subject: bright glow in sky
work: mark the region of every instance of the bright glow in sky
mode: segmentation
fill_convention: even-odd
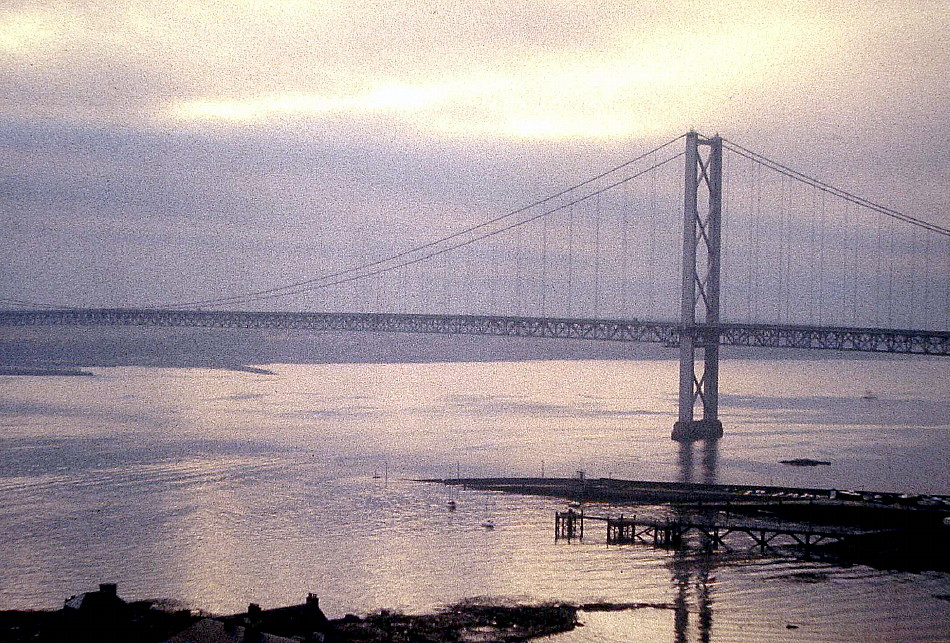
[[[48,45],[50,41],[54,40],[57,32],[55,26],[41,17],[27,13],[9,15],[0,25],[0,50],[8,53],[29,52],[35,52]]]
[[[754,110],[762,120],[775,111],[842,110],[878,101],[886,87],[915,85],[925,96],[947,89],[932,70],[947,59],[948,6],[938,2],[916,2],[912,13],[904,3],[806,2],[675,2],[661,8],[650,2],[468,2],[462,3],[357,1],[334,3],[283,1],[180,2],[178,1],[16,3],[0,13],[0,48],[24,103],[11,99],[2,106],[7,113],[168,128],[208,121],[267,127],[268,122],[331,122],[344,128],[347,118],[378,115],[436,135],[516,136],[566,138],[641,135],[736,119],[746,121]],[[897,46],[932,64],[919,68],[894,56]],[[43,78],[43,89],[29,81]]]
[[[413,82],[409,69],[375,79],[381,86],[366,88],[358,86],[367,82],[362,73],[335,84],[344,86],[333,93],[290,92],[255,95],[252,87],[236,96],[183,100],[173,105],[167,114],[178,121],[216,120],[260,123],[286,117],[318,118],[325,115],[380,113],[413,122],[419,129],[444,133],[541,137],[614,137],[636,133],[668,131],[684,120],[701,120],[704,113],[727,106],[729,95],[772,92],[789,83],[789,72],[826,63],[847,34],[821,22],[764,16],[761,23],[735,19],[710,35],[662,25],[643,35],[631,29],[595,51],[553,51],[548,54],[453,70],[452,74]],[[339,70],[333,77],[346,78]]]

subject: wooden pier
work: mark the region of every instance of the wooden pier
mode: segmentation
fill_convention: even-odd
[[[583,540],[584,530],[584,513],[575,512],[572,508],[565,512],[557,512],[555,518],[555,539],[560,540],[564,539],[569,541],[575,539]]]
[[[560,540],[583,539],[585,521],[596,521],[606,523],[606,544],[648,544],[659,547],[677,549],[693,546],[708,550],[724,549],[730,552],[733,548],[725,540],[728,536],[734,547],[738,538],[744,538],[751,549],[757,548],[763,553],[776,547],[780,544],[800,546],[806,556],[810,555],[812,548],[820,544],[840,541],[849,536],[867,532],[850,528],[816,527],[778,523],[774,524],[709,516],[689,515],[663,520],[591,515],[570,510],[555,513],[555,539]]]

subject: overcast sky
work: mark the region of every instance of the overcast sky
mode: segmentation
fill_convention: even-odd
[[[75,305],[127,305],[213,296],[305,279],[350,259],[363,260],[499,214],[693,129],[721,135],[876,201],[945,226],[950,224],[950,5],[941,1],[644,2],[567,0],[314,2],[294,1],[4,1],[0,16],[0,207],[5,242],[0,277],[0,296]]]

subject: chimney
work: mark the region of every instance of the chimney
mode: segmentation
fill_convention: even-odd
[[[99,592],[106,595],[117,596],[117,583],[99,583]]]
[[[329,625],[329,621],[319,606],[319,597],[313,593],[309,593],[306,601],[304,615],[306,626],[313,632],[327,633]]]
[[[261,628],[261,622],[262,610],[259,604],[253,603],[249,603],[244,630],[243,643],[259,643],[262,641]]]

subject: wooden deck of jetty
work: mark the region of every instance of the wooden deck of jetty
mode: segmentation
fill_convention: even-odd
[[[790,546],[809,556],[814,550],[847,560],[892,568],[950,570],[950,550],[934,545],[950,535],[950,496],[810,488],[618,480],[611,478],[590,479],[578,478],[465,478],[424,480],[476,490],[557,497],[570,502],[571,510],[555,512],[555,536],[558,541],[584,538],[586,523],[605,523],[607,544],[645,543],[662,547],[733,551],[737,549],[771,551]],[[639,517],[623,508],[646,506]]]
[[[592,521],[606,523],[606,544],[632,544],[639,543],[674,549],[694,546],[708,550],[724,549],[730,552],[737,544],[735,536],[743,536],[750,548],[757,548],[763,553],[779,544],[797,545],[808,556],[815,546],[832,542],[839,542],[848,536],[867,533],[867,530],[844,527],[819,527],[781,523],[770,524],[762,521],[739,520],[716,513],[705,516],[688,514],[675,518],[661,519],[587,514],[571,509],[555,514],[555,540],[584,540],[585,522]],[[728,544],[724,539],[733,536]]]
[[[763,513],[807,523],[862,525],[883,528],[897,524],[905,526],[915,524],[929,525],[941,523],[943,518],[950,515],[950,496],[902,494],[893,492],[785,487],[757,485],[725,485],[673,482],[638,481],[609,478],[588,479],[576,478],[457,478],[428,480],[449,485],[458,485],[468,489],[556,497],[581,504],[597,503],[615,505],[666,505],[689,509],[717,509],[725,512],[750,514]]]

